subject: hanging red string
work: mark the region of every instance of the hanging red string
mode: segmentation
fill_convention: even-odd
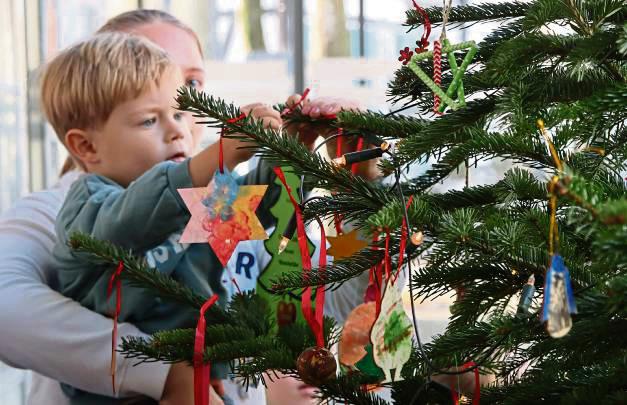
[[[336,141],[336,158],[342,158],[342,151],[343,129],[338,127],[338,131]],[[342,222],[342,216],[336,213],[334,215],[334,222],[336,230],[336,234],[339,235],[343,233],[341,222]]]
[[[364,141],[363,137],[360,136],[356,147],[356,152],[360,152],[363,148]],[[358,168],[358,163],[353,163],[351,166],[351,171],[354,176],[357,172]]]
[[[209,400],[210,363],[204,363],[203,358],[204,354],[206,325],[205,312],[219,299],[218,295],[214,294],[201,307],[197,324],[195,335],[193,360],[194,374],[194,401],[195,405],[209,405]]]
[[[323,326],[324,318],[324,313],[325,289],[323,286],[319,286],[316,290],[315,299],[315,320],[318,326],[320,324],[320,329],[319,333],[316,337],[317,344],[320,348],[324,346]],[[324,226],[320,220],[318,219],[320,230],[320,244],[319,261],[318,265],[322,275],[324,276],[322,270],[326,269],[327,263],[327,256],[326,235]],[[311,295],[311,287],[309,290],[309,295]]]
[[[368,285],[364,299],[364,302],[369,302],[374,301],[376,306],[376,316],[378,317],[381,310],[381,284],[383,277],[383,265],[379,262],[370,268],[370,274],[368,280]],[[372,240],[372,250],[378,250],[380,249],[374,245],[379,241],[379,233],[375,231]]]
[[[414,50],[418,53],[426,51],[429,44],[428,38],[429,38],[431,30],[431,26],[430,21],[428,15],[424,9],[417,5],[416,0],[412,0],[414,6],[416,10],[421,16],[423,20],[424,29],[423,34],[420,40],[416,42],[417,48]]]
[[[118,319],[121,309],[121,273],[124,268],[124,263],[120,261],[115,272],[111,276],[108,283],[107,292],[107,301],[110,297],[114,287],[116,290],[116,300],[115,309],[113,315],[112,344],[111,354],[110,373],[112,380],[112,385],[113,393],[116,393],[115,381],[116,363],[116,357],[115,352],[117,344]]]
[[[312,287],[304,288],[301,308],[305,319],[310,327],[316,339],[318,347],[324,347],[324,338],[322,324],[322,319],[324,303],[324,292],[316,293],[316,312],[312,313],[311,293]],[[283,172],[280,167],[275,167],[274,171],[286,190],[295,210],[297,221],[297,237],[300,250],[304,276],[306,278],[312,266],[307,244],[307,238],[302,213],[300,206],[293,196],[291,188],[287,183]],[[326,240],[321,240],[321,255],[324,249],[324,259],[321,257],[320,260],[322,263],[326,262],[326,246],[322,250],[322,245],[326,244]],[[324,288],[318,288],[318,290],[324,290]]]
[[[386,282],[391,279],[391,259],[389,251],[390,238],[390,234],[389,230],[386,232],[385,247],[384,261],[386,276]]]
[[[412,0],[414,6],[416,10],[421,16],[423,20],[423,25],[424,27],[423,34],[420,40],[415,42],[417,46],[414,51],[417,53],[425,52],[427,50],[429,43],[428,39],[430,35],[431,30],[431,26],[429,18],[425,10],[416,4],[415,0]],[[400,50],[398,60],[403,62],[403,65],[407,65],[411,60],[414,53],[409,47],[404,47],[406,48]]]
[[[480,405],[480,375],[479,368],[473,360],[462,365],[462,371],[466,370],[470,368],[474,367],[473,372],[474,373],[475,385],[473,398],[472,405]],[[451,393],[453,402],[455,405],[459,405],[459,393],[454,389],[454,385],[451,383]]]
[[[336,141],[336,158],[342,157],[342,153],[343,135],[343,130],[342,128],[338,128],[337,136]]]
[[[219,144],[219,169],[221,174],[225,173],[224,172],[224,168],[223,143],[223,138],[225,134],[226,130],[225,126],[222,126],[220,135]],[[227,120],[227,123],[234,123],[239,121],[245,118],[246,114],[242,113],[237,117]]]
[[[310,92],[310,88],[306,88],[303,93],[298,102],[294,103],[294,104],[283,109],[281,113],[282,116],[291,114],[292,112],[304,102]]]
[[[393,283],[395,283],[400,273],[403,263],[404,259],[404,255],[406,247],[408,234],[407,223],[404,217],[403,219],[401,234],[400,247],[398,265],[396,273],[394,276]],[[406,204],[406,209],[410,209],[409,208],[413,200],[413,194],[408,200]]]
[[[241,294],[241,290],[231,270],[227,265],[225,268],[229,277],[236,288],[238,294]]]

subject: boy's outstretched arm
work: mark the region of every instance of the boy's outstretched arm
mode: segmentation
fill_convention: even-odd
[[[195,187],[199,187],[207,185],[211,180],[215,172],[219,167],[218,163],[219,153],[219,142],[216,142],[203,150],[190,160],[189,170],[192,181]],[[240,108],[245,115],[252,115],[255,119],[260,120],[264,123],[264,127],[277,130],[282,126],[282,121],[279,113],[270,106],[260,103],[253,103]],[[249,159],[253,153],[248,149],[241,148],[249,145],[236,139],[231,139],[225,138],[223,141],[224,163],[229,170],[233,169],[236,165]]]

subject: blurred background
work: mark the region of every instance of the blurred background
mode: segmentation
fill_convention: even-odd
[[[312,96],[338,96],[357,99],[367,108],[389,112],[393,106],[386,103],[386,85],[400,64],[397,59],[401,48],[414,46],[422,31],[407,33],[402,24],[411,0],[72,0],[0,0],[0,100],[0,214],[19,197],[51,186],[56,182],[66,154],[51,128],[42,118],[38,103],[38,79],[42,65],[60,50],[89,36],[108,19],[122,12],[137,8],[154,8],[170,12],[199,33],[206,58],[207,79],[205,91],[240,105],[258,101],[269,103],[284,102],[288,95],[311,87]],[[0,404],[22,405],[28,388],[28,374],[0,365]],[[421,312],[427,337],[445,324],[449,301],[432,302],[431,310]],[[464,34],[448,32],[452,42],[468,38],[480,39],[490,26],[476,26]],[[420,0],[420,6],[442,5],[440,0]],[[432,32],[431,41],[439,35],[439,28]],[[455,0],[454,5],[465,1]]]

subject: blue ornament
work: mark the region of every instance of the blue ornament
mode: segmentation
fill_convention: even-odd
[[[569,273],[563,259],[560,255],[556,254],[552,256],[550,268],[548,270],[545,277],[544,296],[541,322],[547,322],[547,330],[550,335],[555,338],[563,337],[568,333],[572,326],[572,321],[571,314],[576,314],[577,310]]]

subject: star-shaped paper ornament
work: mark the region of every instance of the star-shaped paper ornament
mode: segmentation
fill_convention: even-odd
[[[474,41],[466,41],[452,46],[447,39],[443,39],[442,53],[447,55],[453,78],[448,88],[445,93],[419,66],[417,62],[433,57],[433,51],[418,53],[413,56],[408,66],[435,94],[439,96],[442,102],[440,106],[440,112],[444,111],[445,106],[449,105],[453,111],[465,106],[465,102],[462,79],[465,72],[471,61],[478,49]],[[468,49],[468,51],[461,64],[458,66],[453,52]],[[453,96],[457,91],[457,100],[453,100]]]
[[[331,246],[328,250],[328,255],[333,256],[335,261],[336,260],[349,257],[368,246],[368,242],[357,238],[358,234],[359,233],[355,230],[345,233],[341,233],[335,237],[327,237],[328,240]]]
[[[229,172],[221,173],[217,171],[211,183],[206,187],[179,189],[178,191],[191,214],[191,219],[185,228],[179,243],[209,243],[221,263],[225,266],[239,242],[245,240],[264,240],[268,237],[255,212],[267,188],[267,185],[239,186]]]

